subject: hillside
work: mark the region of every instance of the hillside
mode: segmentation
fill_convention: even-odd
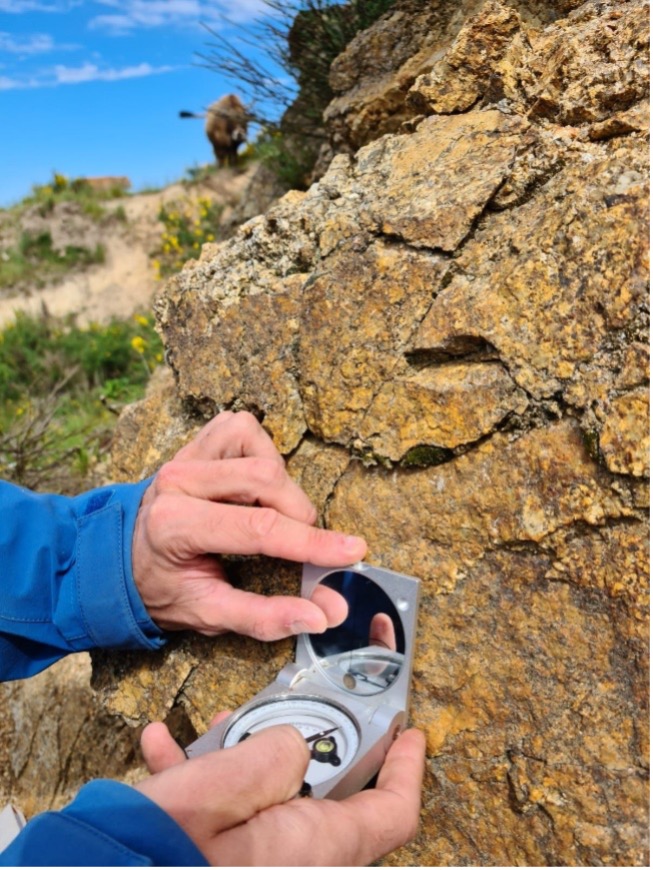
[[[5,250],[17,244],[21,234],[50,233],[55,249],[62,250],[68,245],[81,245],[90,250],[100,243],[104,249],[104,262],[87,267],[73,269],[63,278],[39,288],[23,283],[17,288],[0,288],[0,328],[11,321],[18,310],[38,317],[44,310],[56,317],[75,315],[79,326],[93,322],[106,323],[113,317],[126,318],[136,311],[148,310],[159,283],[153,262],[165,228],[159,216],[162,207],[182,206],[203,199],[224,207],[223,220],[227,220],[255,172],[257,165],[251,164],[243,171],[224,170],[206,175],[203,181],[176,183],[158,191],[127,195],[103,203],[105,214],[95,220],[73,202],[61,202],[43,215],[38,204],[23,211],[16,221],[7,213],[0,213],[0,246]]]

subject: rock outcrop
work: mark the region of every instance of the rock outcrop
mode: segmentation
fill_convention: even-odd
[[[39,812],[60,807],[70,802],[81,785],[93,778],[115,778],[133,782],[147,775],[138,747],[140,731],[129,726],[121,717],[108,713],[98,696],[90,689],[91,663],[88,654],[80,653],[69,657],[29,680],[0,684],[0,807],[10,800],[29,817]]]
[[[173,377],[124,415],[116,447],[116,467],[124,480],[151,472],[219,408],[247,408],[257,413],[329,525],[365,535],[370,561],[423,578],[412,718],[429,738],[422,828],[416,841],[385,860],[396,865],[488,865],[647,864],[648,784],[648,355],[647,350],[648,2],[559,0],[548,4],[502,0],[398,0],[395,9],[355,39],[333,66],[333,85],[339,95],[325,114],[338,154],[321,180],[304,193],[292,192],[221,245],[210,245],[167,284],[155,307]],[[214,640],[186,638],[154,657],[97,657],[95,681],[109,708],[137,724],[182,709],[199,732],[217,709],[240,704],[270,680],[291,656],[291,646],[227,637]],[[261,559],[234,564],[234,581],[249,589],[281,592],[297,588],[299,569]]]

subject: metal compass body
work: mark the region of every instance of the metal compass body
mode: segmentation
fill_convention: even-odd
[[[319,634],[298,636],[294,661],[285,665],[272,683],[259,691],[253,698],[185,749],[190,758],[212,751],[234,747],[257,732],[280,723],[294,726],[305,738],[311,755],[299,797],[342,799],[364,788],[380,769],[392,741],[406,725],[419,596],[419,580],[361,562],[344,569],[303,565],[302,596],[322,603],[335,596],[345,600],[347,615],[342,623]]]

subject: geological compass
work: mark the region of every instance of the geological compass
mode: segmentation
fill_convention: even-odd
[[[292,724],[304,737],[311,753],[301,796],[341,799],[360,790],[377,774],[395,737],[406,727],[419,597],[419,580],[362,562],[346,568],[325,568],[307,564],[303,566],[302,595],[327,608],[329,597],[340,596],[347,604],[347,616],[342,624],[319,634],[299,634],[294,661],[283,668],[274,681],[236,711],[185,749],[188,758],[241,743],[256,732],[277,724]]]

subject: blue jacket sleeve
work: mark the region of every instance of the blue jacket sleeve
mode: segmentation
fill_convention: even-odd
[[[74,801],[60,812],[47,812],[35,817],[0,855],[0,866],[208,866],[206,860],[183,830],[156,804],[136,790],[122,784],[106,780],[97,780],[83,787]]]
[[[150,480],[139,483],[108,486],[74,497],[40,494],[0,481],[0,680],[23,678],[38,672],[68,653],[95,648],[158,648],[165,643],[165,635],[150,619],[135,586],[131,565],[131,544],[136,517],[142,496]]]

